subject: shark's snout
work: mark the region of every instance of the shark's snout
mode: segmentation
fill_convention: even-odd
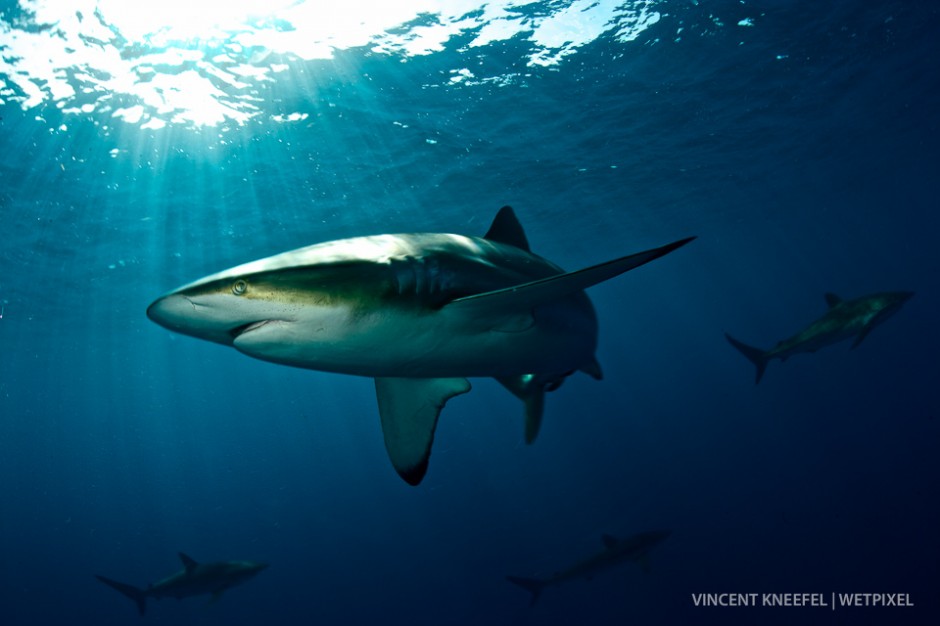
[[[181,308],[184,301],[181,296],[173,295],[168,295],[160,298],[153,302],[147,309],[147,314],[148,318],[160,325],[175,330],[178,326],[177,321],[180,317],[182,312]]]
[[[650,534],[651,539],[651,543],[658,543],[666,539],[672,534],[672,530],[660,530],[658,531],[651,531]]]
[[[240,320],[231,320],[215,311],[213,307],[208,304],[178,293],[171,293],[156,300],[147,309],[148,318],[163,327],[176,332],[227,345],[231,345],[233,337],[231,333],[232,329],[244,323]]]
[[[891,315],[901,309],[916,293],[912,291],[899,291],[885,294],[882,314],[886,317]]]
[[[241,577],[244,579],[252,578],[269,567],[269,563],[262,563],[249,561],[239,563]]]

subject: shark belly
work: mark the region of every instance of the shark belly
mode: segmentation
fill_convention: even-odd
[[[447,310],[419,311],[402,307],[389,307],[368,312],[356,312],[338,307],[298,320],[272,320],[244,332],[234,339],[233,346],[245,354],[262,360],[309,369],[370,377],[402,377],[425,378],[456,377],[502,377],[526,374],[559,374],[574,371],[591,360],[596,346],[597,325],[593,310],[585,295],[579,294],[535,309],[479,318],[467,317]]]
[[[803,353],[814,353],[823,348],[843,341],[855,335],[861,330],[862,326],[858,324],[850,324],[846,326],[841,326],[830,323],[824,324],[815,324],[805,331],[783,342],[769,352],[769,356],[785,359],[793,355]]]

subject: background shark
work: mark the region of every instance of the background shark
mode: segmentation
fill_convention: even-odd
[[[651,548],[668,537],[672,531],[650,531],[637,534],[621,540],[606,534],[601,538],[605,547],[603,551],[584,560],[545,579],[540,579],[506,576],[507,580],[527,590],[532,594],[530,606],[534,605],[544,588],[578,578],[591,579],[596,573],[613,566],[627,562],[637,562],[645,571],[649,571],[648,553]]]
[[[225,590],[242,583],[253,577],[266,568],[267,564],[248,561],[229,561],[200,564],[183,553],[178,554],[184,566],[183,570],[143,589],[115,581],[99,575],[95,577],[136,602],[141,617],[145,614],[147,598],[161,599],[165,597],[180,599],[198,595],[211,594],[213,601],[218,599]]]
[[[188,284],[156,300],[146,311],[151,319],[170,330],[226,345],[258,359],[299,367],[374,378],[386,447],[393,465],[404,480],[416,486],[425,475],[439,412],[451,397],[471,390],[467,377],[494,377],[525,403],[527,441],[535,441],[541,419],[544,393],[558,388],[566,377],[579,369],[598,380],[603,376],[594,355],[597,343],[597,319],[584,289],[663,256],[689,242],[691,238],[570,273],[531,252],[527,238],[511,207],[502,208],[484,238],[434,233],[369,236],[326,242],[241,265]]]
[[[826,314],[795,335],[780,342],[774,347],[766,351],[746,345],[726,333],[727,340],[756,366],[756,384],[760,382],[767,364],[771,359],[778,358],[782,361],[797,353],[814,352],[821,348],[855,336],[855,340],[852,345],[853,349],[860,344],[872,329],[899,310],[905,302],[913,296],[912,291],[878,293],[851,300],[844,300],[832,293],[824,294],[829,308]]]

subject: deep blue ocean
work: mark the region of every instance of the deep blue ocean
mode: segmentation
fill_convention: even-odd
[[[416,2],[413,16],[316,55],[245,43],[245,31],[303,32],[279,17],[246,20],[238,46],[221,36],[132,34],[117,23],[112,3],[84,0],[54,19],[47,0],[24,0],[0,12],[0,625],[487,624],[922,624],[940,617],[940,449],[937,274],[940,267],[940,7],[929,1],[797,1],[503,2],[503,18],[474,2]],[[144,311],[159,295],[219,270],[309,244],[362,235],[435,231],[481,236],[504,204],[514,207],[534,252],[571,271],[693,235],[698,240],[663,258],[588,290],[599,319],[600,383],[579,372],[548,396],[539,440],[524,444],[522,404],[492,379],[473,379],[473,391],[451,400],[441,414],[427,476],[417,488],[405,484],[388,463],[371,380],[255,361],[229,348],[169,332],[149,320]],[[917,294],[854,350],[849,341],[770,365],[758,386],[753,367],[723,336],[768,349],[826,313],[825,292],[850,298],[899,289]],[[255,559],[271,567],[221,598],[150,601],[141,620],[132,602],[95,580],[97,573],[141,588],[181,569],[180,550],[200,561]],[[545,578],[603,550],[602,534],[623,538],[653,529],[672,533],[649,551],[649,572],[632,562],[545,589],[537,603],[505,576]],[[693,600],[700,593],[818,593],[831,604],[836,593],[905,593],[914,607],[700,607]],[[169,52],[130,74],[152,92],[141,96],[91,52],[118,63]],[[456,24],[435,43],[407,48],[436,26]],[[136,3],[155,19],[171,10],[159,3]],[[100,31],[69,35],[67,22]],[[498,24],[516,31],[481,39]],[[184,99],[202,88],[203,99],[190,107]]]

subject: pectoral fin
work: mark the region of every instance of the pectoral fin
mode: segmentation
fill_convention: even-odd
[[[411,485],[418,485],[425,475],[439,413],[449,399],[470,390],[470,384],[465,378],[375,378],[375,385],[386,448],[393,465],[401,477]]]
[[[535,307],[558,299],[580,291],[661,257],[689,243],[695,237],[690,237],[661,247],[627,256],[580,270],[557,275],[511,287],[459,298],[446,305],[449,309],[461,311],[470,316],[475,316],[493,311],[505,312],[509,311],[530,310]]]
[[[851,344],[851,349],[855,349],[867,336],[873,327],[871,324],[868,324],[858,333],[852,345]]]

